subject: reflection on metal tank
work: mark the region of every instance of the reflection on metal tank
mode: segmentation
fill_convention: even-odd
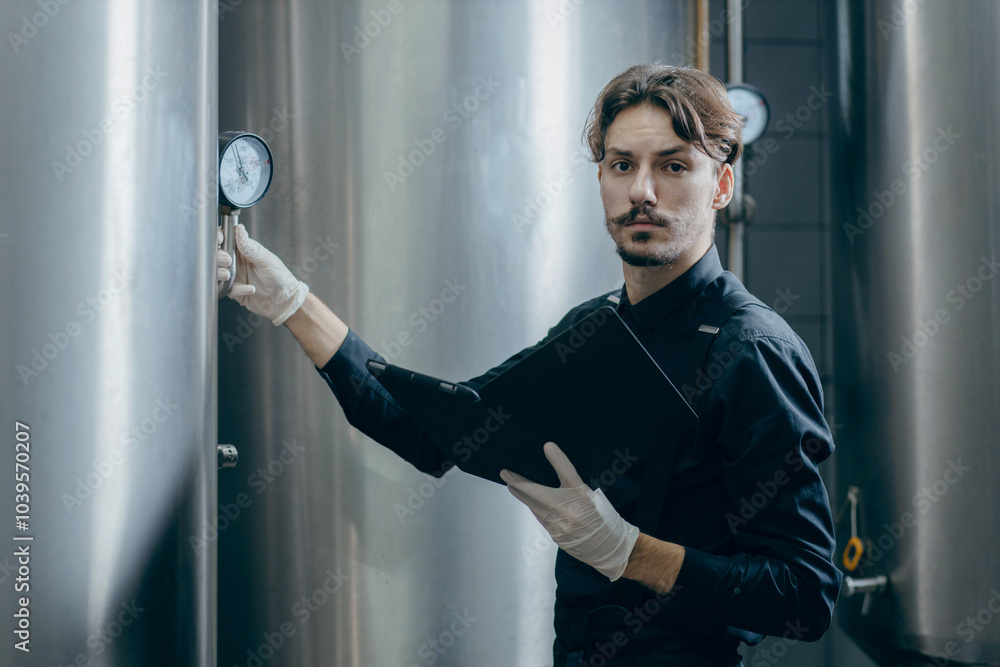
[[[837,475],[840,499],[851,484],[860,488],[861,535],[870,541],[858,569],[849,576],[887,576],[888,593],[873,596],[866,611],[862,595],[841,600],[840,621],[860,644],[886,664],[930,664],[927,655],[956,664],[1000,664],[1000,493],[996,482],[1000,461],[1000,280],[997,276],[1000,198],[997,182],[1000,127],[1000,43],[1000,4],[990,0],[903,2],[884,0],[839,0],[838,5],[841,105],[835,128],[843,140],[837,172],[851,175],[834,230],[837,363],[837,419],[842,425]],[[838,534],[850,533],[846,518]]]
[[[217,67],[216,12],[208,0],[67,3],[17,0],[0,5],[5,44],[0,59],[3,130],[0,141],[5,162],[0,187],[0,328],[6,376],[0,400],[5,446],[0,462],[5,544],[0,555],[1,665],[213,666],[215,658],[215,553],[207,532],[216,495],[216,319],[214,229]],[[14,526],[15,462],[28,486],[23,526]],[[25,620],[30,633],[27,654],[14,646]],[[15,438],[30,444],[15,461]],[[191,549],[191,538],[208,548]],[[28,558],[13,555],[26,546]]]
[[[657,59],[688,62],[689,2],[394,2],[246,1],[220,15],[220,124],[261,134],[272,147],[277,172],[266,200],[243,216],[251,233],[274,251],[370,344],[394,363],[448,378],[470,378],[543,336],[570,306],[621,284],[621,268],[604,230],[595,168],[581,151],[581,130],[591,103],[609,78],[634,62]],[[254,317],[229,300],[220,314],[220,437],[240,447],[241,464],[220,479],[220,664],[249,665],[273,655],[274,665],[542,665],[551,659],[554,545],[504,488],[453,471],[439,480],[424,475],[350,428],[331,393],[288,333]]]

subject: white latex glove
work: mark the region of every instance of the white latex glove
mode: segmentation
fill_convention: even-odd
[[[544,453],[556,472],[560,481],[560,487],[549,487],[538,484],[508,470],[501,471],[500,476],[507,483],[509,492],[530,509],[558,546],[575,558],[593,567],[613,581],[623,575],[640,530],[623,519],[610,503],[601,489],[592,490],[584,483],[567,457],[552,441],[544,444]]]
[[[282,324],[302,305],[309,291],[308,286],[293,275],[276,255],[251,238],[242,224],[237,224],[234,230],[237,249],[236,258],[236,279],[228,295],[250,311],[269,319],[277,326]],[[231,259],[221,248],[218,254],[218,277],[220,281],[229,279]],[[219,238],[221,244],[222,234],[220,229]]]

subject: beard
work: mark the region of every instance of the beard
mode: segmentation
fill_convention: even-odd
[[[606,217],[606,228],[616,244],[617,254],[625,263],[635,267],[670,267],[697,241],[701,227],[695,222],[672,218],[657,211],[650,205],[644,204],[633,208],[618,216]],[[637,218],[640,214],[665,230],[667,240],[656,240],[664,234],[648,231],[630,231],[626,226]]]

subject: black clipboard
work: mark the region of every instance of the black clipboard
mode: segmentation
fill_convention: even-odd
[[[695,425],[698,417],[613,308],[604,305],[477,389],[369,359],[367,366],[374,376],[456,465],[466,472],[503,485],[498,473],[505,467],[543,485],[559,486],[558,478],[542,452],[543,443],[552,440],[565,452],[585,482],[596,489],[602,476],[647,458],[651,447],[674,447],[676,439]]]

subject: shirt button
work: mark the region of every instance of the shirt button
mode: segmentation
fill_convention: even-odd
[[[735,588],[733,592],[735,595],[739,595],[741,593],[741,589],[738,587],[736,588]]]

